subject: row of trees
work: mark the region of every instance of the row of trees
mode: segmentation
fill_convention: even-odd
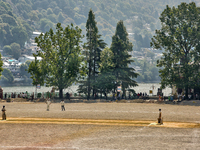
[[[83,46],[84,51],[82,51],[81,42],[82,36],[80,28],[68,25],[65,29],[58,22],[55,34],[52,28],[45,35],[41,34],[35,41],[42,50],[35,54],[35,61],[31,62],[28,69],[29,73],[31,73],[34,85],[38,84],[57,87],[60,92],[60,97],[62,97],[62,90],[66,88],[76,81],[80,81],[79,91],[84,92],[90,100],[91,92],[93,96],[98,93],[107,93],[111,91],[116,92],[116,87],[121,84],[123,93],[129,88],[138,85],[133,79],[137,77],[138,75],[129,65],[132,61],[128,52],[132,51],[133,46],[129,41],[125,26],[124,26],[123,21],[118,21],[115,33],[112,38],[112,43],[110,48],[105,48],[106,44],[100,38],[101,36],[96,25],[94,13],[90,9],[86,26],[87,35],[86,33],[87,42]],[[160,70],[161,84],[162,88],[170,85],[185,89],[186,99],[188,96],[188,88],[199,88],[200,66],[199,67],[200,39],[200,16],[199,18],[200,10],[193,1],[192,3],[182,3],[176,8],[167,6],[160,16],[160,20],[162,26],[160,30],[156,30],[156,34],[152,39],[151,46],[156,49],[164,50],[162,58],[158,61],[157,66],[162,68]],[[37,56],[43,57],[42,61],[36,60]],[[2,62],[0,59],[0,74],[2,71]]]
[[[144,38],[147,31],[147,24],[151,30],[150,33],[153,33],[156,28],[159,29],[160,27],[160,23],[158,18],[161,12],[168,3],[172,6],[177,6],[180,1],[164,0],[150,0],[152,1],[142,0],[138,1],[132,0],[127,1],[115,0],[74,0],[31,0],[2,0],[0,5],[0,23],[7,23],[1,26],[2,31],[5,35],[6,40],[4,41],[5,45],[9,45],[14,42],[19,43],[15,41],[12,40],[16,40],[15,36],[12,38],[7,38],[8,36],[12,37],[12,27],[17,24],[21,27],[20,33],[22,36],[20,40],[24,45],[24,39],[26,39],[25,42],[29,37],[32,29],[37,30],[45,33],[51,28],[55,30],[56,23],[59,22],[65,27],[71,23],[78,25],[82,30],[85,35],[85,22],[86,22],[89,9],[92,8],[95,13],[98,24],[99,31],[103,38],[110,47],[112,41],[112,37],[115,32],[115,26],[119,20],[123,20],[127,27],[132,30],[133,33],[137,33],[139,30],[139,34]],[[190,0],[181,0],[185,2],[190,2]],[[134,43],[135,46],[138,43]],[[20,46],[22,46],[19,42]]]
[[[87,95],[87,99],[91,99],[91,93],[93,98],[97,93],[103,93],[105,94],[112,91],[116,93],[116,87],[121,84],[123,93],[129,88],[138,85],[132,78],[136,78],[138,74],[136,73],[134,69],[129,67],[129,65],[133,60],[130,59],[131,57],[128,52],[132,51],[133,44],[129,42],[128,34],[124,25],[123,21],[119,21],[117,25],[115,34],[112,38],[112,43],[110,48],[105,48],[106,44],[101,38],[98,29],[97,24],[95,20],[95,16],[92,10],[90,10],[88,15],[88,19],[86,23],[86,37],[87,41],[83,47],[83,52],[81,46],[80,48],[81,40],[83,37],[81,33],[81,29],[72,25],[74,24],[68,25],[64,30],[61,26],[61,23],[58,23],[56,29],[57,31],[55,32],[51,29],[43,35],[42,33],[39,37],[36,37],[35,41],[42,50],[35,54],[35,61],[31,62],[28,71],[32,76],[34,86],[38,84],[44,85],[45,82],[47,86],[52,86],[56,87],[59,91],[60,99],[63,95],[62,93],[63,89],[69,87],[73,83],[78,80],[80,81],[80,85],[78,91]],[[43,57],[41,61],[37,61],[37,56]]]
[[[3,46],[13,44],[11,43],[16,43],[20,45],[21,48],[23,48],[27,40],[28,42],[32,34],[33,29],[31,27],[27,22],[18,17],[13,13],[12,8],[10,4],[3,1],[0,1],[0,48],[3,48]]]
[[[13,58],[18,59],[21,55],[21,49],[19,44],[17,43],[13,43],[9,45],[5,45],[3,48],[3,51],[4,55],[9,55]]]
[[[56,86],[60,91],[60,97],[62,97],[62,90],[70,85],[78,79],[81,80],[79,88],[79,92],[84,92],[90,100],[91,92],[93,96],[98,93],[106,93],[111,91],[116,92],[116,86],[121,85],[124,95],[127,88],[138,85],[132,78],[136,78],[138,74],[134,72],[134,69],[129,67],[129,65],[132,61],[128,52],[132,50],[132,45],[129,41],[128,36],[122,20],[118,22],[114,36],[112,38],[112,43],[110,48],[105,48],[105,43],[100,38],[95,20],[94,13],[90,10],[86,24],[87,38],[87,42],[84,46],[84,53],[81,54],[80,39],[82,38],[81,31],[78,27],[73,28],[73,25],[67,27],[63,30],[59,22],[57,26],[57,31],[55,35],[52,29],[44,35],[41,34],[39,38],[35,38],[38,45],[43,51],[34,56],[40,56],[44,59],[40,62],[36,59],[29,67],[29,71],[32,75],[34,82],[34,84],[47,82],[49,86]],[[167,86],[175,86],[179,88],[185,89],[186,98],[188,98],[188,89],[193,88],[199,88],[200,67],[199,63],[200,43],[200,16],[199,18],[200,10],[193,1],[192,3],[182,3],[176,8],[167,6],[160,16],[160,20],[162,24],[162,28],[160,30],[156,30],[156,34],[152,39],[151,46],[156,49],[164,50],[162,58],[157,62],[157,66],[160,67],[161,87],[164,88]],[[81,78],[86,73],[86,78]],[[82,63],[84,59],[86,63]]]
[[[160,69],[161,85],[163,89],[167,86],[174,86],[177,88],[184,89],[186,98],[188,98],[188,93],[189,89],[193,88],[194,89],[199,89],[195,93],[200,93],[200,80],[199,82],[200,74],[200,14],[200,8],[195,6],[197,5],[193,2],[189,3],[189,4],[185,3],[181,3],[177,8],[173,7],[171,8],[167,5],[165,10],[161,13],[160,19],[162,26],[161,30],[156,30],[156,35],[152,39],[151,46],[156,49],[164,50],[162,58],[158,62],[157,66],[163,68]]]

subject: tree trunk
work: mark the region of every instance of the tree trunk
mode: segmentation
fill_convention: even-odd
[[[62,99],[63,97],[63,89],[59,89],[59,98]]]

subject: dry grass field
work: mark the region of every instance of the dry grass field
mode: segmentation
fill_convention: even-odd
[[[1,137],[0,144],[0,149],[19,150],[44,150],[48,149],[77,150],[111,150],[156,149],[200,149],[200,106],[183,106],[166,104],[124,103],[69,103],[65,104],[66,111],[61,111],[60,103],[52,103],[50,107],[50,111],[46,111],[46,103],[17,102],[11,103],[0,103],[1,108],[4,104],[6,107],[7,121],[0,121],[0,133]],[[161,107],[164,120],[164,125],[156,125],[159,107],[160,109]]]

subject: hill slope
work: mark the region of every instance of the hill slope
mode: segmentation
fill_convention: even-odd
[[[116,25],[119,20],[124,20],[128,30],[128,32],[132,32],[136,33],[140,35],[144,38],[145,36],[149,39],[154,30],[160,27],[159,19],[159,15],[167,5],[172,6],[176,6],[183,2],[191,3],[191,0],[175,0],[177,1],[169,0],[128,0],[124,1],[120,0],[55,0],[1,0],[1,2],[5,2],[10,4],[9,12],[7,12],[3,9],[0,9],[0,23],[4,23],[4,19],[1,21],[5,13],[11,16],[13,12],[20,19],[29,23],[33,29],[38,31],[45,32],[49,30],[49,28],[55,28],[55,23],[60,22],[65,26],[71,23],[78,25],[83,29],[83,34],[85,31],[85,25],[87,18],[88,13],[91,8],[94,11],[98,27],[101,34],[102,34],[105,41],[109,45],[111,42],[111,38],[114,33]]]

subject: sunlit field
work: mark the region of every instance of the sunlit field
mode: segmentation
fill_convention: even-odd
[[[14,103],[0,103],[2,107],[4,104],[6,108],[7,121],[0,121],[0,133],[1,137],[0,145],[0,149],[16,149],[14,150],[34,149],[38,150],[45,149],[75,149],[86,150],[90,149],[97,150],[108,150],[119,149],[121,150],[144,149],[199,149],[200,117],[200,106],[182,106],[166,104],[152,104],[130,103],[69,103],[65,104],[66,111],[61,111],[61,107],[59,103],[52,103],[50,106],[50,111],[46,111],[46,103],[12,102]],[[157,125],[157,120],[159,112],[158,109],[162,109],[162,116],[164,121],[164,125]]]

